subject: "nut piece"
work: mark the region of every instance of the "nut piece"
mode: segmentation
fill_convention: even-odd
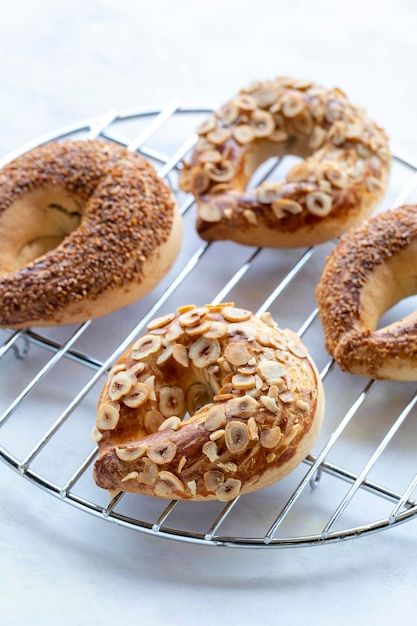
[[[240,124],[242,125],[235,126],[232,131],[232,135],[237,142],[242,145],[248,144],[254,141],[255,137],[254,129],[250,125],[246,124]]]
[[[269,411],[275,413],[277,413],[279,410],[278,406],[277,406],[275,398],[268,395],[268,396],[263,395],[260,399],[264,407]]]
[[[233,165],[229,160],[226,159],[217,164],[215,163],[207,163],[204,167],[205,171],[211,180],[217,182],[226,182],[231,181],[235,173],[235,169]]]
[[[255,415],[258,408],[258,404],[255,399],[248,395],[246,395],[227,401],[226,409],[229,416],[247,419]]]
[[[173,348],[173,357],[177,363],[178,363],[183,366],[183,367],[188,368],[189,364],[189,358],[188,351],[185,345],[178,343],[176,343]]]
[[[173,350],[174,346],[172,343],[168,343],[157,357],[156,362],[157,365],[160,366],[164,364],[170,359],[173,354]]]
[[[326,133],[324,129],[320,126],[314,126],[308,142],[308,147],[313,151],[318,150],[323,144],[325,139]]]
[[[199,160],[200,164],[208,163],[209,162],[214,163],[218,163],[222,160],[222,156],[220,152],[217,150],[212,149],[214,150],[208,150],[204,152],[199,156]]]
[[[231,130],[224,128],[216,128],[208,133],[207,138],[210,142],[217,146],[218,146],[226,142],[231,136]]]
[[[220,429],[215,431],[210,434],[210,440],[212,441],[216,441],[224,437],[225,431],[224,429]]]
[[[202,322],[196,325],[187,327],[185,329],[188,336],[196,336],[205,334],[210,328],[210,321],[208,320],[203,320]]]
[[[222,314],[225,319],[230,322],[242,322],[248,320],[252,315],[251,311],[246,310],[239,308],[231,306],[227,306],[222,309]]]
[[[158,473],[158,478],[168,484],[169,487],[174,491],[178,491],[182,493],[185,491],[185,487],[182,481],[173,473],[168,471],[163,470]]]
[[[175,431],[178,430],[181,424],[181,420],[179,417],[175,416],[171,416],[162,422],[157,431],[161,431],[170,429]]]
[[[138,382],[133,387],[130,393],[124,397],[123,402],[125,405],[131,408],[137,408],[143,405],[148,400],[152,390],[148,385],[144,383]]]
[[[202,451],[208,458],[211,462],[213,462],[220,457],[217,455],[218,450],[217,445],[214,441],[207,441],[203,446]]]
[[[275,129],[275,123],[274,119],[272,115],[266,111],[258,110],[253,113],[251,119],[251,125],[253,128],[255,137],[260,138],[269,137]]]
[[[327,162],[324,167],[322,171],[324,175],[330,182],[334,187],[341,188],[345,188],[348,183],[348,178],[346,173],[341,170],[337,164],[332,162]]]
[[[274,214],[277,219],[282,219],[290,215],[296,215],[300,214],[303,210],[302,205],[297,201],[284,198],[281,198],[273,201],[271,207]]]
[[[244,343],[240,342],[232,342],[226,345],[224,354],[228,362],[235,366],[239,366],[247,364],[250,358],[250,354],[247,348]]]
[[[239,110],[237,106],[233,102],[229,102],[220,109],[215,113],[216,116],[225,126],[233,124],[237,118],[239,114]]]
[[[234,473],[237,471],[238,467],[236,464],[231,461],[227,461],[229,462],[223,463],[219,462],[217,465],[226,472],[230,473]]]
[[[257,367],[257,372],[261,378],[265,380],[268,385],[272,385],[276,384],[280,381],[281,377],[285,375],[286,370],[281,364],[276,361],[266,360],[259,363]]]
[[[161,441],[152,444],[149,448],[147,453],[149,458],[155,463],[159,465],[170,463],[174,459],[177,449],[175,444],[169,441]]]
[[[287,118],[291,118],[295,117],[301,113],[304,109],[306,107],[306,103],[303,97],[299,93],[295,92],[288,92],[282,96],[281,103],[281,109],[283,113]]]
[[[210,310],[206,307],[197,307],[183,313],[179,317],[179,321],[182,327],[187,327],[194,326],[198,325],[205,316]]]
[[[210,321],[210,327],[204,334],[207,339],[217,339],[221,338],[225,336],[227,332],[227,324],[220,322],[214,321]]]
[[[103,437],[102,433],[98,430],[97,426],[94,426],[90,434],[90,441],[94,443],[97,443],[103,439]]]
[[[199,135],[204,135],[210,132],[216,128],[216,121],[215,116],[211,115],[205,119],[198,127],[196,131]]]
[[[167,341],[176,341],[181,337],[182,337],[184,333],[178,319],[177,318],[172,321],[167,330],[166,336],[165,336]]]
[[[249,436],[247,426],[242,422],[236,421],[232,421],[227,424],[225,431],[225,442],[227,447],[229,451],[233,454],[239,453],[245,450],[249,442]]]
[[[256,197],[258,202],[262,204],[270,204],[276,200],[281,199],[283,190],[281,183],[277,183],[266,181],[259,185],[256,191]]]
[[[271,106],[276,102],[277,96],[276,90],[273,87],[273,86],[267,83],[268,84],[260,84],[255,90],[251,92],[253,97],[254,97],[260,107],[265,108]]]
[[[163,498],[168,498],[172,497],[173,491],[170,485],[167,483],[163,481],[158,480],[154,487],[154,494],[156,497]]]
[[[149,322],[147,326],[148,330],[153,330],[157,328],[161,328],[168,324],[175,318],[175,314],[171,313],[154,319],[150,322]]]
[[[186,408],[188,412],[191,416],[195,414],[198,410],[207,404],[211,401],[211,395],[208,386],[203,383],[194,383],[188,390],[186,396]]]
[[[243,323],[230,323],[227,329],[227,334],[230,336],[234,336],[239,335],[245,337],[248,341],[252,341],[254,338],[253,325],[249,323]]]
[[[113,430],[116,426],[119,420],[119,406],[117,402],[110,403],[102,403],[98,409],[96,423],[98,429],[103,430]]]
[[[132,347],[131,353],[131,357],[135,360],[141,360],[146,358],[152,354],[158,352],[161,347],[162,341],[160,336],[156,335],[146,334],[137,340]]]
[[[159,397],[159,407],[160,411],[164,417],[178,416],[182,418],[184,416],[186,408],[185,403],[185,397],[184,392],[180,386],[168,386],[160,388]]]
[[[237,95],[233,101],[233,104],[243,111],[248,112],[256,110],[258,105],[256,100],[252,96],[245,94],[239,93],[241,94]]]
[[[249,209],[244,209],[243,214],[244,218],[246,219],[249,224],[256,226],[258,223],[258,218],[256,214],[253,210]]]
[[[156,432],[161,424],[164,420],[163,416],[158,410],[151,409],[145,413],[144,418],[144,426],[147,432],[148,433],[152,433]]]
[[[199,206],[199,211],[198,213],[201,220],[211,223],[219,222],[222,218],[222,211],[220,207],[214,202],[208,202]]]
[[[247,390],[255,387],[255,378],[253,375],[245,374],[235,374],[232,379],[232,384],[235,389],[242,390]]]
[[[204,480],[207,491],[211,492],[215,492],[224,482],[225,477],[222,471],[216,470],[211,470],[204,473]]]
[[[133,383],[137,381],[140,375],[144,370],[145,368],[145,364],[141,362],[138,362],[127,370],[127,374],[132,378]]]
[[[143,467],[141,471],[136,478],[137,481],[144,484],[151,485],[155,483],[157,479],[158,473],[158,468],[156,464],[148,458],[146,456],[143,460]]]
[[[252,440],[257,440],[259,439],[259,435],[257,423],[254,417],[250,417],[247,423],[249,438]]]
[[[241,486],[241,481],[236,479],[229,478],[215,491],[216,495],[219,501],[226,502],[231,500],[238,496],[240,492]]]
[[[306,199],[306,205],[309,212],[319,217],[324,217],[328,215],[331,211],[332,207],[332,198],[327,194],[323,192],[318,191],[314,191],[307,194]]]
[[[270,429],[265,429],[261,431],[259,439],[262,446],[268,449],[271,449],[277,446],[282,436],[281,430],[278,426]]]
[[[136,479],[138,476],[139,475],[137,471],[133,471],[131,472],[122,478],[121,482],[127,482],[127,481]]]
[[[223,406],[215,405],[210,408],[207,412],[205,420],[205,429],[213,432],[217,430],[222,428],[226,423],[226,417],[225,412]]]
[[[220,345],[218,341],[214,339],[208,339],[205,337],[201,337],[191,345],[189,349],[189,356],[195,367],[203,369],[215,362],[220,355]]]
[[[110,382],[108,392],[109,396],[112,401],[116,401],[120,399],[129,393],[133,385],[133,380],[126,371],[120,371],[113,376]]]
[[[120,460],[128,462],[132,462],[141,458],[146,454],[147,448],[147,443],[142,443],[134,447],[120,448],[116,446],[115,451],[116,455]]]

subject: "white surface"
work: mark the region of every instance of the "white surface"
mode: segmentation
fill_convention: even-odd
[[[150,104],[163,104],[177,97],[184,102],[221,103],[250,81],[282,74],[311,77],[326,85],[339,84],[355,102],[361,103],[391,135],[393,146],[417,158],[414,124],[416,94],[417,46],[415,35],[417,8],[414,2],[354,1],[344,4],[328,0],[283,2],[230,2],[114,1],[32,2],[28,0],[10,3],[0,22],[1,82],[0,157],[42,134],[62,126],[113,109],[128,109]],[[378,624],[400,616],[405,623],[413,617],[417,608],[416,521],[377,535],[345,543],[311,548],[264,551],[201,547],[146,536],[105,523],[57,501],[0,465],[0,622],[7,624],[78,624],[125,622],[182,624],[306,624]]]

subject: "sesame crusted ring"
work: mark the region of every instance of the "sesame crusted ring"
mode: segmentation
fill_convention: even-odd
[[[165,182],[158,177],[152,166],[137,154],[115,144],[99,140],[55,142],[36,148],[6,165],[0,172],[0,326],[17,328],[75,323],[102,316],[131,303],[149,291],[161,280],[176,258],[181,242],[181,219],[172,194]]]
[[[322,385],[315,366],[298,336],[290,330],[280,330],[268,312],[259,317],[230,303],[197,307],[185,306],[150,323],[147,332],[131,346],[112,368],[101,392],[92,440],[98,442],[99,456],[94,469],[95,483],[111,492],[126,491],[170,499],[228,501],[237,496],[272,484],[293,470],[308,454],[320,430],[324,404]]]
[[[376,379],[386,379],[404,381],[417,381],[417,312],[412,313],[402,319],[378,329],[378,323],[383,313],[402,299],[417,293],[417,205],[407,205],[376,215],[345,235],[330,255],[317,288],[317,299],[320,316],[324,331],[326,348],[344,371]]]
[[[254,83],[204,121],[197,130],[198,139],[189,163],[184,163],[180,183],[182,190],[194,193],[198,208],[197,231],[204,240],[232,240],[243,244],[268,247],[294,247],[317,244],[334,238],[367,218],[385,193],[392,158],[385,132],[374,123],[363,110],[351,104],[344,93],[338,88],[327,90],[309,81],[278,77],[273,81]],[[258,188],[247,190],[248,182],[258,166],[270,157],[281,157],[290,154],[303,158],[278,182],[264,182]]]

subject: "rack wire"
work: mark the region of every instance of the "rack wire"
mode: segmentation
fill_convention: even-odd
[[[335,241],[308,249],[274,250],[247,247],[228,242],[202,243],[195,231],[195,207],[192,199],[177,188],[181,162],[197,140],[193,130],[213,108],[171,102],[167,106],[120,112],[114,111],[73,124],[34,141],[0,160],[0,166],[40,144],[65,138],[100,138],[126,146],[148,158],[175,191],[184,223],[184,243],[174,267],[153,292],[120,312],[76,326],[15,331],[0,329],[0,460],[27,480],[62,501],[105,520],[151,535],[210,546],[261,548],[319,545],[364,536],[412,520],[417,514],[417,470],[415,459],[417,432],[412,423],[416,417],[417,391],[414,384],[367,380],[342,373],[325,352],[314,294],[325,260]],[[319,368],[326,394],[325,424],[312,452],[299,467],[279,483],[227,503],[197,503],[170,501],[124,493],[112,498],[94,484],[91,470],[98,451],[88,436],[95,422],[95,407],[104,378],[114,361],[154,318],[189,302],[197,304],[231,301],[260,313],[269,309],[280,326],[292,328],[302,337]],[[417,187],[417,163],[396,152],[389,190],[379,210],[385,210],[412,200]],[[271,159],[258,170],[252,184],[268,179],[279,178],[291,159]],[[386,314],[396,319],[416,304],[411,298]]]

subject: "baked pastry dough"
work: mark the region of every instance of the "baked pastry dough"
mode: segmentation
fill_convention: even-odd
[[[162,278],[174,262],[181,244],[182,224],[174,198],[167,184],[158,177],[152,166],[137,154],[115,144],[99,140],[54,142],[35,149],[6,165],[0,172],[0,326],[15,328],[75,323],[107,314],[132,302],[151,290]]]
[[[168,314],[148,324],[148,332],[137,340],[114,365],[103,388],[98,405],[97,420],[92,439],[98,442],[99,456],[94,469],[94,476],[98,486],[112,491],[126,491],[172,499],[228,501],[237,496],[274,483],[295,468],[308,455],[322,424],[324,401],[323,388],[315,366],[298,336],[290,330],[280,330],[267,312],[258,318],[249,311],[227,304],[201,306],[184,306],[175,314]]]
[[[282,77],[271,81],[253,83],[203,122],[197,130],[198,140],[190,160],[184,163],[180,183],[181,189],[194,193],[198,209],[197,229],[200,236],[207,241],[228,239],[247,245],[270,247],[290,247],[307,246],[333,239],[369,216],[385,193],[392,158],[386,133],[361,109],[352,104],[340,89],[326,89],[310,81]],[[290,154],[303,158],[279,182],[265,182],[255,189],[246,187],[256,169],[265,159]]]
[[[408,205],[378,214],[344,236],[329,257],[317,289],[317,301],[324,332],[326,348],[344,371],[373,378],[412,381],[417,380],[417,313],[414,312],[402,319],[378,329],[379,321],[384,312],[402,299],[417,293],[417,205]]]

